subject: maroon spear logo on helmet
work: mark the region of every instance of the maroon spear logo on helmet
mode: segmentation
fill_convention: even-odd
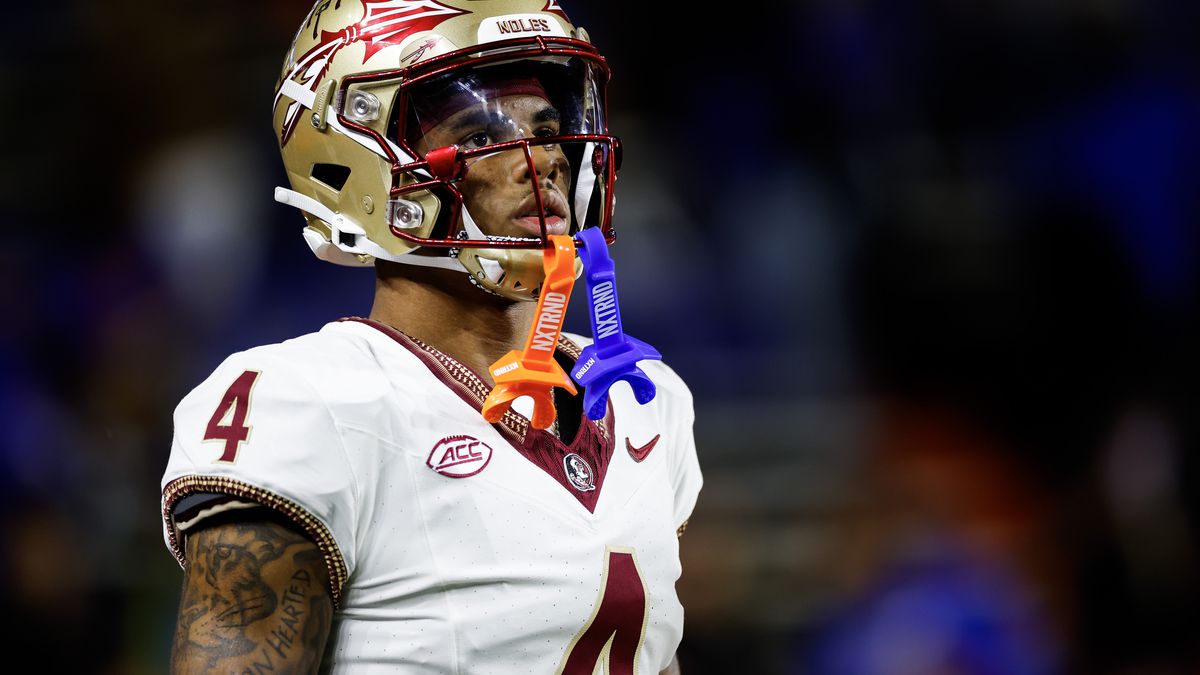
[[[282,95],[283,82],[290,80],[315,93],[317,84],[326,73],[335,54],[343,48],[358,42],[365,42],[364,63],[380,50],[390,46],[399,45],[408,35],[432,29],[451,16],[470,13],[432,0],[360,0],[364,8],[363,19],[337,32],[321,31],[319,42],[300,57],[293,60],[288,73],[280,82],[281,89],[276,92],[273,106],[277,106]],[[281,145],[286,145],[300,120],[300,104],[294,100],[289,106],[281,133]],[[329,0],[316,6],[301,33],[312,23],[319,23],[321,13],[328,9]],[[311,29],[316,33],[317,25]]]
[[[546,6],[541,10],[544,12],[549,12],[554,13],[562,17],[567,23],[571,23],[569,18],[561,6],[558,0],[547,0]]]

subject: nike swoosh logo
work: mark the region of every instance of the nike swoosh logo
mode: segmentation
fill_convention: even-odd
[[[660,439],[660,435],[657,435],[643,446],[639,448],[635,448],[631,443],[628,437],[626,439],[626,445],[628,453],[634,461],[640,463],[648,456]]]

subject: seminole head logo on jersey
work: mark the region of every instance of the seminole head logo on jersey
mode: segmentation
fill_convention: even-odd
[[[594,474],[591,468],[585,460],[577,454],[573,453],[564,456],[564,469],[569,482],[579,491],[586,492],[595,490]]]

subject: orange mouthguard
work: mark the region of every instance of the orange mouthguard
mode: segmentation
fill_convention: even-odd
[[[574,239],[565,235],[550,235],[553,246],[545,249],[543,255],[545,278],[536,307],[535,319],[523,351],[513,350],[491,365],[489,369],[496,384],[485,400],[482,409],[483,417],[490,423],[498,422],[519,396],[529,396],[535,405],[530,421],[535,428],[546,429],[555,421],[556,414],[553,402],[553,387],[562,387],[574,395],[576,390],[571,380],[554,358],[555,351],[575,279],[574,261],[576,257]]]

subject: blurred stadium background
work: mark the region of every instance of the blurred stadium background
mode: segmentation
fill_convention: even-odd
[[[680,653],[684,672],[868,675],[1180,674],[1200,672],[1199,312],[1200,212],[1200,4],[1186,0],[810,0],[730,6],[612,1],[567,6],[613,63],[612,126],[628,146],[619,189],[617,260],[628,330],[656,345],[695,388],[697,440],[707,483],[683,544],[687,633]],[[299,215],[271,201],[271,189],[284,180],[268,123],[272,86],[306,1],[171,3],[69,1],[11,6],[0,74],[8,92],[0,199],[5,228],[0,250],[0,489],[5,643],[47,672],[134,674],[165,672],[181,574],[161,542],[157,497],[176,401],[231,351],[313,330],[329,319],[368,312],[372,275],[318,263],[302,244]]]

